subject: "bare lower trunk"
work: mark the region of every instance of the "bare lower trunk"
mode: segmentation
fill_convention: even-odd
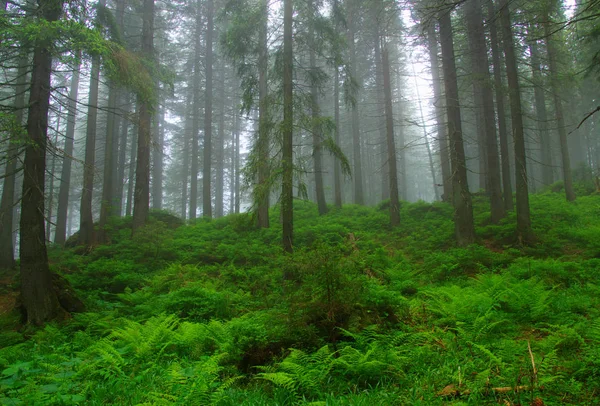
[[[446,115],[443,106],[443,97],[441,89],[441,81],[439,69],[438,54],[438,47],[436,35],[435,26],[432,22],[427,29],[427,37],[433,83],[434,102],[436,121],[438,146],[440,157],[442,177],[442,186],[443,190],[441,199],[450,203],[452,194],[452,184],[450,162],[449,158],[448,137],[444,127],[444,120]]]
[[[27,125],[27,140],[24,161],[23,193],[21,203],[20,238],[20,254],[21,300],[27,315],[28,323],[38,325],[63,316],[64,312],[53,289],[52,277],[48,263],[44,225],[44,193],[49,100],[50,96],[52,59],[49,49],[50,45],[47,40],[42,39],[35,45]],[[58,20],[62,10],[62,1],[48,1],[42,9],[42,18],[50,22]]]
[[[469,245],[475,241],[475,235],[472,202],[467,180],[467,173],[462,132],[461,119],[453,42],[453,35],[450,15],[450,11],[441,12],[439,20],[442,56],[447,114],[448,118],[448,127],[452,173],[452,200],[454,207],[455,234],[458,245],[463,246]]]
[[[144,226],[148,220],[149,208],[150,156],[151,132],[152,112],[154,107],[150,100],[146,100],[138,97],[139,113],[139,122],[137,146],[136,175],[134,198],[132,229],[133,234],[138,229]],[[154,51],[153,42],[154,12],[154,0],[144,0],[143,22],[142,33],[142,45],[141,49],[144,56],[152,60]]]
[[[520,90],[516,57],[514,49],[512,29],[508,4],[508,0],[501,0],[500,5],[500,18],[503,35],[503,43],[509,90],[513,136],[515,147],[516,185],[517,236],[520,243],[527,244],[533,242],[533,236],[531,225],[527,177],[526,155],[521,102]]]
[[[213,87],[213,71],[212,67],[213,61],[213,18],[214,0],[207,0],[206,7],[206,16],[207,20],[206,39],[205,70],[206,85],[205,88],[204,133],[203,156],[203,217],[208,218],[212,218],[212,198],[211,191],[212,175],[211,171],[212,167],[212,117],[213,113],[212,109]]]
[[[283,228],[282,233],[282,240],[284,252],[293,253],[293,52],[292,43],[293,39],[292,35],[293,9],[292,0],[284,0],[283,4],[284,10],[283,64],[283,136],[282,159],[282,189],[281,202],[282,224]]]
[[[488,24],[490,32],[490,41],[492,53],[493,71],[496,102],[496,107],[498,119],[498,132],[500,143],[501,166],[502,182],[502,193],[505,211],[510,211],[514,210],[512,191],[509,152],[508,134],[506,126],[506,118],[504,102],[504,95],[501,71],[502,71],[498,35],[496,25],[496,14],[493,1],[488,2]]]
[[[68,102],[67,103],[67,125],[65,137],[65,143],[63,163],[61,173],[60,185],[58,198],[57,215],[54,243],[61,245],[65,243],[67,232],[67,218],[69,203],[69,197],[71,170],[73,155],[76,118],[77,114],[77,103],[80,74],[79,66],[77,66],[72,76]]]
[[[390,68],[388,51],[387,46],[383,48],[382,57],[383,82],[385,105],[387,158],[387,166],[389,169],[388,175],[389,179],[390,205],[390,223],[392,227],[400,225],[400,207],[398,187],[396,150],[394,136],[394,124],[392,104],[392,86],[390,76]]]

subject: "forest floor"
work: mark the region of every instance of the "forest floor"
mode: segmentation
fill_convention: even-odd
[[[600,405],[600,195],[580,192],[576,203],[567,203],[562,194],[549,192],[531,195],[532,223],[538,242],[532,247],[514,245],[515,214],[511,214],[498,225],[489,224],[486,198],[475,198],[478,244],[459,249],[453,242],[452,207],[443,203],[402,203],[402,226],[390,229],[386,204],[373,208],[348,205],[319,217],[315,204],[295,201],[295,254],[287,255],[281,251],[278,208],[271,209],[271,229],[256,230],[252,217],[243,214],[187,225],[163,212],[154,213],[148,226],[131,238],[130,218],[111,220],[111,243],[88,251],[50,247],[51,269],[67,278],[88,307],[65,322],[38,329],[22,326],[14,306],[16,282],[6,279],[8,287],[0,292],[0,405],[372,405]]]

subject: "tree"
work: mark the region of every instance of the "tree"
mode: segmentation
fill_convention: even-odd
[[[69,193],[71,181],[71,169],[74,146],[75,128],[77,113],[77,104],[80,75],[80,64],[79,59],[81,55],[79,53],[76,57],[78,61],[72,76],[71,81],[68,101],[67,104],[67,126],[65,136],[65,142],[63,163],[61,172],[57,211],[57,216],[54,242],[61,245],[65,243],[67,231],[67,218],[69,202]]]
[[[513,136],[515,148],[516,184],[517,240],[522,244],[528,244],[532,243],[534,238],[531,227],[527,175],[526,157],[520,89],[517,66],[517,61],[514,49],[512,26],[508,4],[508,0],[500,0],[500,20],[503,36],[503,44],[509,93]]]
[[[37,37],[34,47],[27,125],[27,141],[23,166],[23,193],[21,203],[20,236],[20,266],[21,298],[27,317],[27,323],[41,325],[47,321],[62,317],[65,313],[53,288],[52,275],[49,268],[46,246],[46,238],[44,225],[46,149],[48,122],[48,115],[51,86],[52,56],[52,37]],[[39,18],[49,23],[59,21],[63,4],[61,0],[46,0],[38,6]]]
[[[207,0],[206,9],[207,26],[206,35],[205,71],[205,78],[206,82],[205,87],[204,129],[203,158],[203,217],[208,218],[212,217],[211,175],[212,161],[212,125],[213,73],[212,65],[213,63],[213,38],[214,24],[213,20],[214,6],[214,0]]]
[[[397,164],[396,149],[394,137],[394,123],[392,105],[392,86],[390,76],[390,67],[388,46],[386,43],[383,48],[382,55],[383,81],[385,104],[386,132],[387,160],[390,200],[390,224],[397,227],[400,223],[400,208],[397,173]]]
[[[513,202],[509,153],[508,138],[504,100],[504,87],[502,79],[502,75],[501,52],[499,48],[499,41],[497,31],[496,15],[494,7],[494,3],[490,1],[487,8],[488,25],[490,33],[490,39],[493,69],[494,85],[496,100],[496,108],[498,119],[498,133],[500,144],[502,183],[502,187],[504,206],[506,211],[512,211],[514,207]]]
[[[282,239],[284,251],[291,253],[293,252],[293,122],[293,115],[294,111],[293,104],[293,39],[292,35],[293,13],[293,0],[284,0],[283,4],[284,12],[283,55],[283,111],[282,134],[283,138],[282,155],[282,183],[281,206],[283,233],[282,231]]]
[[[145,225],[149,214],[150,151],[152,114],[155,104],[154,96],[151,98],[147,95],[142,94],[138,96],[139,121],[138,128],[137,152],[135,182],[132,233]],[[142,54],[150,64],[154,62],[153,30],[154,28],[154,0],[144,0],[143,5],[142,45],[141,50]],[[149,85],[154,89],[154,83]]]
[[[550,12],[547,7],[544,10],[543,23],[546,45],[548,56],[548,64],[550,76],[550,80],[559,136],[561,163],[565,193],[567,201],[574,201],[576,197],[573,187],[569,150],[567,139],[566,126],[564,116],[564,110],[561,97],[560,84],[558,73],[557,58],[553,35],[550,27],[551,19]],[[553,1],[547,0],[547,5],[550,6]]]
[[[486,42],[483,25],[483,15],[480,0],[468,0],[465,4],[465,16],[471,52],[471,62],[473,77],[473,84],[476,106],[482,106],[483,110],[482,118],[483,126],[477,130],[483,132],[484,150],[485,156],[479,158],[486,163],[485,173],[487,177],[486,182],[491,211],[491,221],[494,225],[507,214],[502,199],[500,168],[498,157],[498,151],[496,139],[496,124],[492,90],[489,84],[490,76]]]
[[[467,180],[467,173],[462,132],[461,118],[453,40],[452,26],[449,9],[440,12],[438,20],[439,23],[443,73],[444,79],[450,152],[452,172],[452,202],[454,206],[454,212],[455,234],[458,245],[463,246],[469,245],[475,241],[475,234],[472,203]]]
[[[27,76],[29,59],[27,47],[23,46],[23,50],[18,60],[17,77],[17,84],[15,88],[15,95],[14,106],[15,110],[14,117],[16,126],[15,131],[9,138],[9,144],[6,153],[6,162],[3,183],[2,196],[0,204],[0,269],[6,269],[14,267],[14,251],[13,236],[14,212],[16,181],[16,175],[18,168],[19,145],[18,140],[21,135],[23,122],[23,114],[25,106],[25,99],[27,88]]]

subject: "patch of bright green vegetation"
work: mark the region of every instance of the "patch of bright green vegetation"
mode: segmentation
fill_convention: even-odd
[[[38,331],[14,331],[19,318],[13,312],[0,318],[0,405],[130,404],[135,405],[437,405],[530,404],[541,399],[545,405],[594,404],[600,391],[600,201],[597,195],[582,196],[574,203],[566,203],[562,195],[550,192],[531,196],[533,226],[540,242],[534,247],[522,248],[510,245],[515,219],[513,214],[498,225],[488,224],[485,199],[474,199],[480,244],[458,249],[453,242],[452,208],[443,203],[403,204],[401,227],[390,230],[385,203],[376,209],[349,205],[318,218],[316,205],[295,201],[295,255],[283,255],[280,245],[279,211],[272,209],[272,229],[256,230],[249,215],[238,215],[181,226],[166,214],[155,215],[152,222],[131,240],[126,218],[112,221],[111,244],[89,252],[51,248],[52,268],[69,279],[89,308],[63,325],[51,324]]]

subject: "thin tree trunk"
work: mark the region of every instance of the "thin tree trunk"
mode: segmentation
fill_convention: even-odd
[[[544,185],[549,185],[554,182],[552,157],[551,150],[551,139],[547,124],[548,117],[547,112],[545,94],[543,86],[543,82],[540,65],[540,60],[537,40],[533,40],[529,46],[531,58],[532,74],[534,85],[535,104],[537,124],[539,135],[539,141],[541,153],[542,178],[541,180]]]
[[[498,118],[498,132],[500,144],[502,183],[502,188],[504,207],[506,211],[511,211],[514,209],[512,193],[510,163],[509,152],[508,133],[506,125],[506,116],[504,102],[504,95],[502,77],[501,52],[499,48],[499,41],[497,32],[496,17],[494,4],[491,0],[488,4],[488,24],[490,32],[490,41],[492,53],[493,72],[496,101],[496,107]]]
[[[211,188],[212,176],[211,172],[212,164],[212,117],[213,113],[212,109],[213,87],[213,71],[212,67],[213,61],[213,34],[214,26],[213,22],[214,4],[214,0],[207,0],[206,7],[207,28],[206,35],[205,72],[206,83],[205,88],[204,132],[203,157],[203,217],[208,218],[212,218],[212,203]]]
[[[127,141],[128,139],[130,119],[128,117],[124,117],[120,120],[121,124],[119,139],[118,154],[118,166],[115,184],[115,208],[114,213],[117,217],[121,217],[123,212],[123,204],[124,182],[126,162]],[[131,97],[129,93],[125,93],[123,99],[123,103],[126,107],[124,113],[122,114],[129,115],[130,109]]]
[[[270,122],[267,99],[268,95],[267,70],[268,70],[267,26],[268,22],[268,1],[262,0],[261,5],[263,15],[263,19],[260,24],[259,39],[259,101],[258,150],[258,183],[255,187],[254,194],[257,201],[257,226],[260,228],[269,228],[269,198],[270,192],[268,184],[270,159],[269,154],[269,144]]]
[[[49,100],[50,96],[52,60],[49,39],[42,38],[35,44],[27,124],[27,140],[24,161],[23,194],[21,202],[20,237],[20,260],[21,300],[27,316],[27,323],[40,325],[50,320],[63,317],[65,313],[60,304],[53,288],[52,276],[49,267],[46,246],[46,239],[44,227],[44,193]],[[62,11],[62,1],[45,1],[44,6],[40,8],[41,18],[49,22],[57,21]]]
[[[137,150],[138,126],[137,121],[133,127],[131,144],[130,151],[130,155],[128,175],[128,185],[127,194],[126,211],[125,209],[126,216],[131,216],[132,212],[133,202],[134,180],[137,157]],[[138,104],[136,101],[136,112],[135,116],[139,118],[139,111]]]
[[[4,180],[0,205],[0,269],[7,269],[11,268],[15,265],[14,254],[14,235],[15,209],[16,174],[18,169],[18,160],[19,150],[17,146],[9,144],[6,153],[6,163],[4,176]],[[17,80],[14,105],[15,109],[15,122],[19,125],[19,129],[23,125],[25,104],[25,98],[27,90],[27,74],[29,67],[29,56],[27,50],[24,49],[22,54],[19,59],[19,65],[17,71]]]
[[[388,50],[387,46],[384,46],[382,55],[383,82],[385,105],[386,131],[387,135],[386,139],[387,149],[387,166],[389,169],[388,179],[389,177],[390,205],[390,224],[394,227],[400,225],[400,205],[398,191],[397,166],[396,149],[394,135],[394,124],[392,104],[392,86],[390,76],[390,67]]]
[[[574,201],[576,197],[573,187],[573,183],[571,170],[569,150],[567,139],[566,126],[564,118],[564,111],[560,91],[560,85],[558,75],[558,69],[556,61],[556,51],[553,43],[552,34],[550,27],[550,19],[547,10],[543,24],[548,57],[549,72],[556,117],[560,144],[560,151],[564,185],[565,193],[567,201]]]
[[[137,151],[136,172],[132,228],[133,234],[138,229],[144,226],[148,220],[149,210],[150,155],[152,111],[154,107],[150,101],[138,96],[139,114],[139,121]],[[153,32],[154,26],[154,0],[144,0],[143,7],[142,44],[141,50],[143,55],[150,60],[154,60]]]
[[[80,221],[79,242],[86,246],[92,246],[95,242],[95,235],[92,208],[92,199],[94,183],[95,159],[98,107],[98,90],[99,84],[100,62],[99,56],[92,56],[89,91],[86,136],[85,159],[84,165],[83,184],[80,211]]]
[[[53,152],[51,158],[51,164],[49,174],[49,181],[50,179],[48,190],[49,190],[47,202],[48,202],[47,214],[46,223],[46,235],[47,241],[51,241],[51,232],[52,220],[54,204],[54,183],[56,168],[56,157],[57,153]],[[58,135],[60,131],[61,113],[61,108],[59,104],[57,116],[57,120],[55,132],[54,141],[51,146],[56,152],[58,141]]]
[[[315,193],[319,214],[320,215],[326,214],[328,210],[326,202],[323,180],[322,149],[321,143],[322,141],[321,126],[319,122],[320,110],[317,84],[313,82],[310,89],[311,93],[312,143],[313,167],[315,184]],[[311,70],[317,70],[315,47],[316,47],[314,30],[316,7],[311,0],[309,3],[308,8],[311,15],[311,19],[309,29],[309,39],[310,43],[309,48],[309,66]]]
[[[436,175],[432,153],[427,130],[426,122],[422,106],[422,103],[419,90],[416,73],[415,69],[413,64],[413,74],[420,115],[422,128],[423,128],[423,138],[427,149],[429,165],[433,184],[432,183],[435,200],[439,202],[440,198],[439,193],[437,185]]]
[[[354,204],[364,205],[364,188],[362,164],[361,151],[360,128],[359,120],[358,99],[352,105],[351,121],[352,120],[353,154],[353,161],[354,169],[353,173],[354,183]],[[357,81],[357,60],[354,41],[355,35],[354,10],[350,10],[348,14],[348,19],[347,23],[348,27],[347,34],[351,66],[351,76]]]
[[[388,135],[386,130],[387,122],[386,111],[385,109],[386,103],[384,94],[386,90],[384,88],[382,75],[383,75],[381,48],[380,40],[379,27],[375,27],[374,46],[375,78],[375,84],[377,96],[376,121],[379,134],[379,141],[380,145],[379,152],[380,158],[381,184],[381,200],[386,200],[390,198],[390,187],[388,160],[387,141]],[[380,24],[378,20],[377,25]]]
[[[189,219],[192,220],[196,219],[197,213],[198,186],[199,156],[200,101],[200,68],[201,64],[200,55],[200,41],[202,28],[201,9],[201,5],[200,0],[198,0],[197,6],[196,23],[196,30],[194,50],[195,59],[194,64],[193,99],[193,110],[191,142],[191,164],[190,185],[189,208]]]
[[[61,173],[61,180],[58,197],[57,216],[54,242],[61,245],[65,244],[67,232],[67,217],[69,205],[69,195],[70,189],[71,173],[74,145],[75,130],[77,111],[77,104],[80,75],[80,68],[79,61],[71,79],[69,98],[67,104],[67,123],[63,163]],[[77,56],[78,61],[80,57],[80,52]]]
[[[282,189],[281,202],[282,224],[282,239],[284,251],[291,253],[293,252],[293,42],[292,32],[293,16],[293,7],[292,0],[284,0],[283,4],[284,10],[283,62],[283,135],[282,158]]]
[[[500,18],[503,35],[503,43],[509,91],[513,137],[515,146],[516,186],[517,235],[518,241],[523,244],[530,244],[533,240],[533,235],[531,227],[527,175],[525,142],[524,137],[520,90],[516,57],[514,49],[512,29],[508,4],[508,0],[500,0]]]
[[[496,224],[507,215],[502,200],[501,176],[496,137],[496,124],[492,90],[489,84],[490,75],[485,36],[483,25],[483,15],[480,0],[468,0],[464,7],[470,46],[472,55],[471,59],[474,94],[479,97],[475,99],[476,105],[482,105],[482,121],[483,139],[485,155],[479,159],[485,159],[486,190],[490,201],[491,223]]]
[[[441,82],[438,59],[438,50],[437,37],[434,24],[433,22],[428,25],[427,32],[428,47],[432,73],[433,85],[434,102],[437,131],[437,138],[440,158],[442,177],[442,184],[443,190],[441,200],[451,202],[452,192],[452,184],[448,142],[448,137],[444,127],[444,120],[446,116],[443,106],[443,97],[441,87]]]
[[[448,120],[448,127],[452,173],[452,200],[454,208],[455,235],[459,246],[465,246],[475,242],[475,234],[472,203],[468,185],[466,163],[462,133],[461,118],[453,41],[453,35],[450,15],[450,11],[440,13],[439,21],[440,33],[446,104]]]
[[[224,129],[225,123],[225,86],[226,82],[225,65],[223,60],[220,67],[221,75],[218,104],[219,114],[217,141],[216,151],[215,180],[215,217],[218,218],[223,216],[224,196],[224,160],[225,158],[224,153],[225,133]]]
[[[165,108],[161,106],[162,107],[158,107],[158,111],[156,115],[156,122],[154,127],[155,145],[153,146],[152,189],[152,207],[159,210],[162,209],[163,179],[164,161],[163,163],[164,153],[164,142],[165,132],[164,128],[165,112]]]

